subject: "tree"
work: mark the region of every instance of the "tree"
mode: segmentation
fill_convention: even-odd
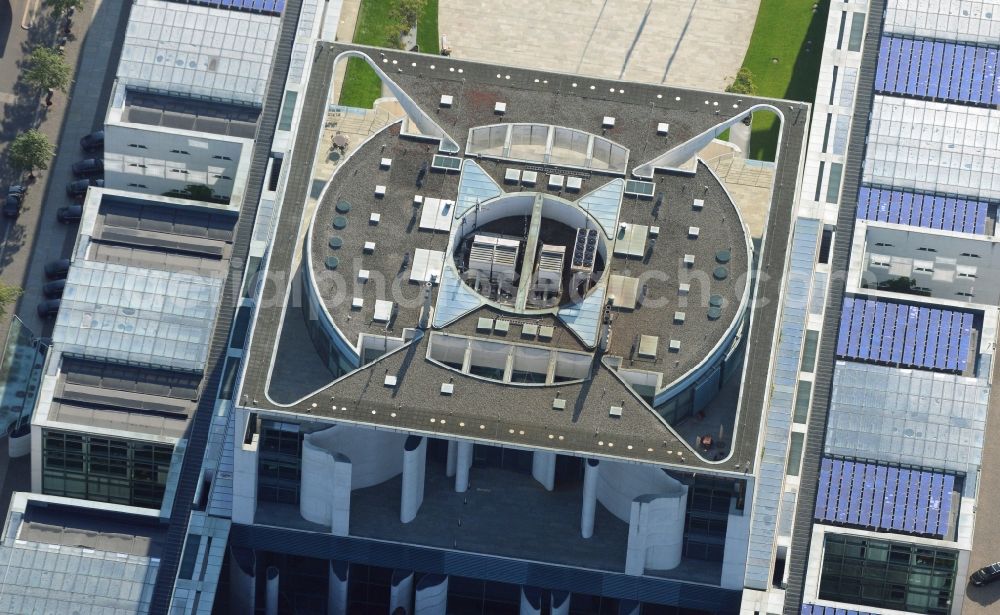
[[[749,95],[756,95],[757,91],[753,74],[747,67],[741,67],[733,81],[726,89],[726,92]]]
[[[51,10],[52,14],[58,17],[65,13],[82,9],[85,3],[85,0],[44,0],[44,5]]]
[[[53,146],[45,135],[37,130],[32,129],[18,135],[11,144],[8,151],[8,160],[11,165],[19,170],[27,170],[32,175],[35,168],[42,169],[47,169],[49,160],[54,154]]]
[[[392,13],[393,18],[400,23],[402,32],[408,31],[415,26],[426,4],[426,0],[396,0]]]
[[[12,286],[0,282],[0,314],[4,314],[8,305],[17,300],[17,298],[24,292],[20,287]]]
[[[65,60],[60,52],[46,47],[38,47],[32,53],[29,59],[29,66],[24,76],[27,82],[41,90],[57,90],[66,92],[71,80],[71,68]]]

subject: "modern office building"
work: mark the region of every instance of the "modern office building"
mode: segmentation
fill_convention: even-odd
[[[14,613],[144,613],[167,609],[187,528],[225,534],[229,524],[188,522],[193,490],[182,480],[185,463],[200,466],[206,448],[196,424],[210,423],[219,383],[214,342],[228,334],[233,318],[234,290],[238,296],[267,162],[276,108],[264,117],[268,80],[287,69],[288,56],[276,52],[284,3],[230,8],[157,0],[134,0],[105,122],[105,186],[88,190],[64,286],[29,433],[12,435],[11,453],[31,455],[31,494],[16,494],[7,518],[2,551],[4,574],[0,592],[0,611]],[[157,574],[169,574],[165,600],[157,600]],[[216,576],[201,575],[213,588]],[[226,545],[224,539],[217,547],[220,559]],[[284,57],[284,68],[271,61]],[[170,524],[174,515],[184,523]]]
[[[738,610],[756,523],[750,507],[773,462],[762,462],[764,405],[789,266],[810,273],[813,261],[788,233],[808,112],[802,105],[570,76],[320,42],[297,100],[304,99],[278,185],[274,234],[244,304],[249,317],[235,333],[229,357],[242,364],[224,397],[233,401],[229,424],[217,423],[220,445],[202,473],[203,518],[230,515],[229,549],[214,605],[223,612],[378,612],[729,613]],[[764,207],[766,223],[756,248],[733,197],[696,154],[716,136],[754,111],[779,113],[784,120],[775,180],[783,186]],[[335,64],[356,57],[373,68],[406,114],[341,156],[340,145],[326,138]],[[184,547],[195,561],[216,543],[195,532]],[[315,170],[332,154],[339,160],[330,180],[317,183]],[[176,588],[189,602],[198,589],[194,577],[180,575]],[[752,273],[758,266],[770,272],[764,285]]]
[[[799,369],[794,386],[791,465],[802,469],[782,484],[780,520],[766,582],[746,588],[742,613],[962,613],[968,573],[987,562],[970,562],[1000,300],[995,283],[996,221],[1000,182],[997,62],[1000,18],[995,2],[873,0],[831,4],[798,212],[816,219],[830,256],[818,263],[808,314],[807,343],[819,357],[816,369]]]
[[[875,0],[831,3],[815,106],[604,80],[335,43],[339,2],[187,2],[136,0],[106,121],[106,188],[89,192],[31,430],[33,493],[16,495],[0,543],[0,610],[19,613],[84,604],[96,612],[175,613],[691,613],[959,613],[969,563],[1000,288],[985,272],[993,268],[997,200],[997,21],[988,3]],[[782,127],[770,198],[751,213],[699,154],[714,138],[752,113],[777,113]],[[337,67],[350,59],[373,68],[401,115],[355,144],[338,132]],[[53,574],[19,582],[31,568]]]

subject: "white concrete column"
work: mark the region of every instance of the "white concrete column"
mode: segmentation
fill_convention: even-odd
[[[599,461],[595,459],[586,459],[584,463],[585,467],[582,502],[581,525],[581,534],[583,538],[588,538],[592,537],[594,530],[597,499],[597,489],[599,474]]]
[[[542,611],[541,608],[541,593],[539,588],[522,586],[520,594],[520,604],[519,615],[540,615]]]
[[[391,615],[412,615],[413,611],[413,602],[414,572],[407,570],[398,569],[394,571],[391,579],[389,613]]]
[[[469,472],[472,464],[473,446],[473,442],[463,441],[457,441],[457,445],[455,487],[456,492],[463,493],[467,491],[469,483]]]
[[[414,615],[447,615],[448,576],[436,574],[427,574],[422,577],[417,584],[416,589]]]
[[[332,484],[331,519],[331,533],[341,536],[347,536],[349,532],[351,491],[352,479],[352,465],[350,460],[345,456],[339,453],[333,453]]]
[[[424,498],[426,454],[426,438],[417,436],[410,436],[404,444],[403,453],[404,458],[403,465],[401,496],[400,521],[407,524],[415,518]]]
[[[446,477],[454,477],[456,473],[457,461],[457,441],[449,440],[447,444],[446,473]]]
[[[570,601],[570,593],[566,591],[553,590],[550,595],[550,601],[551,615],[569,615]]]
[[[345,561],[330,560],[328,568],[328,600],[327,615],[347,615],[348,599],[349,564]]]
[[[746,484],[745,505],[743,510],[736,510],[737,497],[735,493],[731,500],[728,518],[722,569],[721,586],[727,589],[743,589],[746,570],[750,530],[750,504],[752,500],[752,480],[748,480]]]
[[[255,555],[252,549],[240,547],[230,547],[229,582],[230,580],[229,596],[231,611],[239,613],[253,613],[255,606]]]
[[[554,487],[557,453],[550,451],[535,450],[532,454],[532,476],[548,491],[553,491]]]
[[[31,466],[31,491],[34,493],[42,493],[42,460],[44,456],[41,433],[43,432],[41,428],[35,428],[30,430],[31,448],[30,460]],[[43,377],[43,385],[47,379]],[[37,415],[32,420],[37,420]]]
[[[252,420],[256,423],[255,416],[242,410],[232,409],[238,413],[235,418],[237,425],[243,425],[242,433],[238,428],[233,461],[233,499],[232,518],[234,522],[248,525],[253,524],[257,501],[258,446],[260,434],[256,432],[256,425],[251,425],[247,422]]]
[[[265,598],[266,602],[265,611],[265,615],[278,615],[279,597],[279,572],[278,568],[274,566],[269,566],[266,571],[266,594]]]

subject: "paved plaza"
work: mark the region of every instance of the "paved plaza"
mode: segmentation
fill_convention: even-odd
[[[723,90],[741,66],[752,32],[760,0],[547,0],[541,3],[534,0],[440,0],[439,29],[457,58],[592,76],[712,90]]]

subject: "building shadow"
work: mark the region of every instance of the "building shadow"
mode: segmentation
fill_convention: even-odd
[[[13,22],[13,14],[10,0],[0,0],[0,59],[5,56],[7,46]]]

